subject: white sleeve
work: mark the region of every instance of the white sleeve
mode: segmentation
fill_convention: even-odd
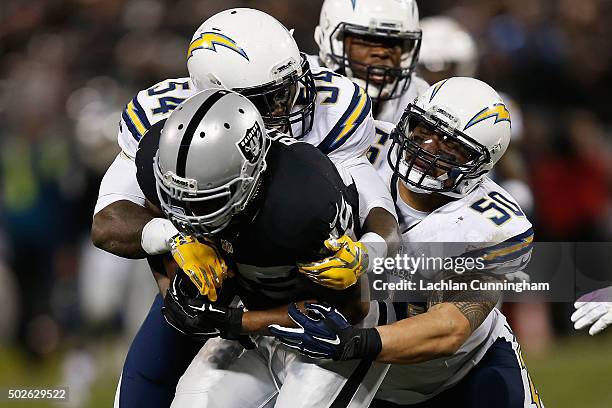
[[[376,130],[372,116],[369,113],[359,124],[351,135],[342,146],[331,152],[327,153],[328,157],[333,161],[350,161],[354,158],[360,157],[364,157],[374,142],[376,137]]]
[[[106,172],[102,180],[96,205],[94,211],[94,215],[112,203],[123,200],[127,200],[144,207],[145,201],[145,197],[138,184],[136,176],[136,166],[134,161],[122,151],[115,159]]]
[[[348,160],[343,160],[340,164],[336,164],[337,167],[341,166],[348,172],[354,181],[359,195],[359,210],[360,222],[362,227],[370,211],[374,208],[378,207],[386,210],[393,215],[397,221],[397,216],[395,210],[395,206],[388,188],[365,156],[361,156]]]
[[[140,140],[152,125],[153,119],[147,116],[147,110],[142,107],[150,104],[146,91],[139,91],[131,101],[127,103],[122,113],[119,124],[118,143],[122,150],[122,152],[132,159],[135,158],[138,145]]]
[[[338,101],[328,112],[321,121],[325,130],[317,129],[318,133],[325,134],[323,140],[318,143],[317,147],[332,160],[342,161],[365,155],[374,141],[376,132],[372,112],[372,101],[365,91],[346,77],[335,76],[334,84],[338,91]]]

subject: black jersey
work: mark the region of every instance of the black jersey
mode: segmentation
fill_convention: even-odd
[[[229,260],[237,267],[243,302],[251,309],[266,308],[302,298],[307,298],[310,281],[297,271],[296,262],[305,262],[320,259],[326,255],[323,243],[332,233],[341,235],[351,230],[357,234],[359,226],[358,194],[354,183],[346,185],[333,163],[314,146],[287,137],[272,131],[269,135],[271,144],[266,156],[267,165],[251,209],[247,209],[247,216],[236,216],[236,221],[216,237],[221,249]],[[159,206],[153,171],[153,158],[157,150],[163,121],[152,127],[142,139],[136,156],[137,176],[140,187],[149,201]]]

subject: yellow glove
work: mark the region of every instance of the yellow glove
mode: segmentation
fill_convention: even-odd
[[[337,239],[331,238],[326,240],[324,244],[329,250],[334,252],[334,254],[319,261],[308,263],[298,263],[297,265],[300,272],[304,274],[313,281],[323,286],[338,290],[344,289],[356,283],[359,276],[365,272],[368,262],[368,255],[366,247],[360,242],[354,242],[349,236],[345,235]]]
[[[228,269],[225,261],[212,243],[202,243],[190,236],[185,236],[178,234],[172,238],[171,245],[171,254],[178,265],[196,286],[200,294],[207,296],[209,300],[213,302],[217,300],[217,289],[221,287],[223,279],[228,275]]]

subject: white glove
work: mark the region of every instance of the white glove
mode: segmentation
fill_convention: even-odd
[[[599,333],[604,330],[607,326],[612,325],[612,287],[607,287],[587,294],[578,299],[573,306],[577,309],[571,316],[571,321],[574,322],[574,327],[577,331],[590,325],[589,334],[594,335]]]
[[[168,252],[170,251],[171,247],[172,238],[178,234],[179,232],[173,224],[169,220],[162,218],[154,218],[144,226],[141,236],[141,246],[146,253],[150,255],[156,255]]]

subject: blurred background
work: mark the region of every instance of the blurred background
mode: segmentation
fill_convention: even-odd
[[[100,179],[119,150],[116,141],[120,112],[135,93],[164,79],[187,76],[185,54],[193,32],[210,15],[233,6],[255,7],[271,14],[292,29],[303,52],[318,53],[312,38],[323,0],[174,0],[1,0],[0,9],[0,387],[70,386],[70,402],[61,405],[77,407],[110,407],[127,347],[150,305],[156,289],[147,267],[140,262],[122,260],[93,248],[88,237]],[[610,241],[612,230],[611,184],[612,166],[610,95],[612,84],[612,0],[463,0],[418,0],[421,17],[444,15],[454,18],[470,32],[477,46],[475,75],[511,97],[522,124],[512,150],[520,166],[509,171],[531,188],[521,196],[534,224],[538,241]],[[569,320],[572,304],[528,304],[507,309],[523,347],[532,377],[547,407],[612,407],[612,330],[594,338],[574,331]],[[39,406],[29,401],[15,406]]]

